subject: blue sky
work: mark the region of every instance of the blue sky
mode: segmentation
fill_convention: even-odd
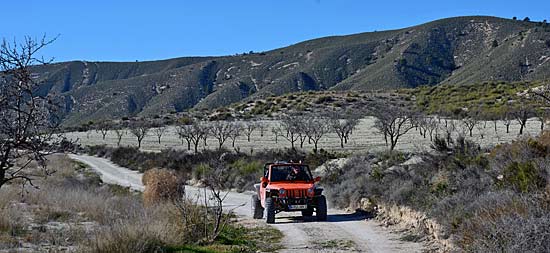
[[[60,34],[58,40],[41,52],[46,56],[54,56],[56,61],[79,60],[102,61],[126,61],[163,59],[184,56],[230,55],[250,51],[259,52],[293,44],[304,40],[333,35],[341,35],[406,27],[445,17],[472,15],[488,15],[509,18],[516,16],[522,19],[527,16],[534,20],[550,19],[550,1],[498,1],[492,0],[434,1],[300,0],[268,0],[216,1],[212,0],[148,1],[96,0],[92,1],[56,0],[49,1],[31,0],[4,2],[0,11],[3,21],[0,31],[0,38],[19,39],[26,35],[41,37],[44,33],[51,37]]]

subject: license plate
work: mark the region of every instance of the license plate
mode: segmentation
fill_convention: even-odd
[[[290,210],[294,210],[307,209],[307,205],[289,205],[288,207]]]

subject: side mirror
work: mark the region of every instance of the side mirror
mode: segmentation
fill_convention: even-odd
[[[268,181],[269,180],[265,177],[261,177],[261,179],[260,179],[262,183],[267,183]]]
[[[314,182],[320,182],[321,181],[321,177],[319,176],[318,176],[314,178]]]

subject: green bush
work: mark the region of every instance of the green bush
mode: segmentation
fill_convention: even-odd
[[[524,193],[544,188],[546,183],[544,179],[540,176],[539,172],[534,165],[530,162],[521,163],[517,162],[513,162],[505,168],[503,172],[504,176],[504,185],[513,187],[516,190]]]

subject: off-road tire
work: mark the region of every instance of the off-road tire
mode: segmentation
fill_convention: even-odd
[[[309,217],[313,216],[313,214],[314,210],[310,207],[310,208],[300,211],[302,212],[302,216],[305,217]]]
[[[266,221],[266,223],[271,224],[275,223],[275,204],[273,198],[269,197],[266,197],[265,203]]]
[[[251,196],[251,209],[252,217],[255,219],[262,219],[263,217],[264,208],[261,206],[261,202],[257,194],[255,194]]]
[[[326,221],[327,219],[327,204],[325,196],[322,195],[317,197],[316,215],[318,221]]]

